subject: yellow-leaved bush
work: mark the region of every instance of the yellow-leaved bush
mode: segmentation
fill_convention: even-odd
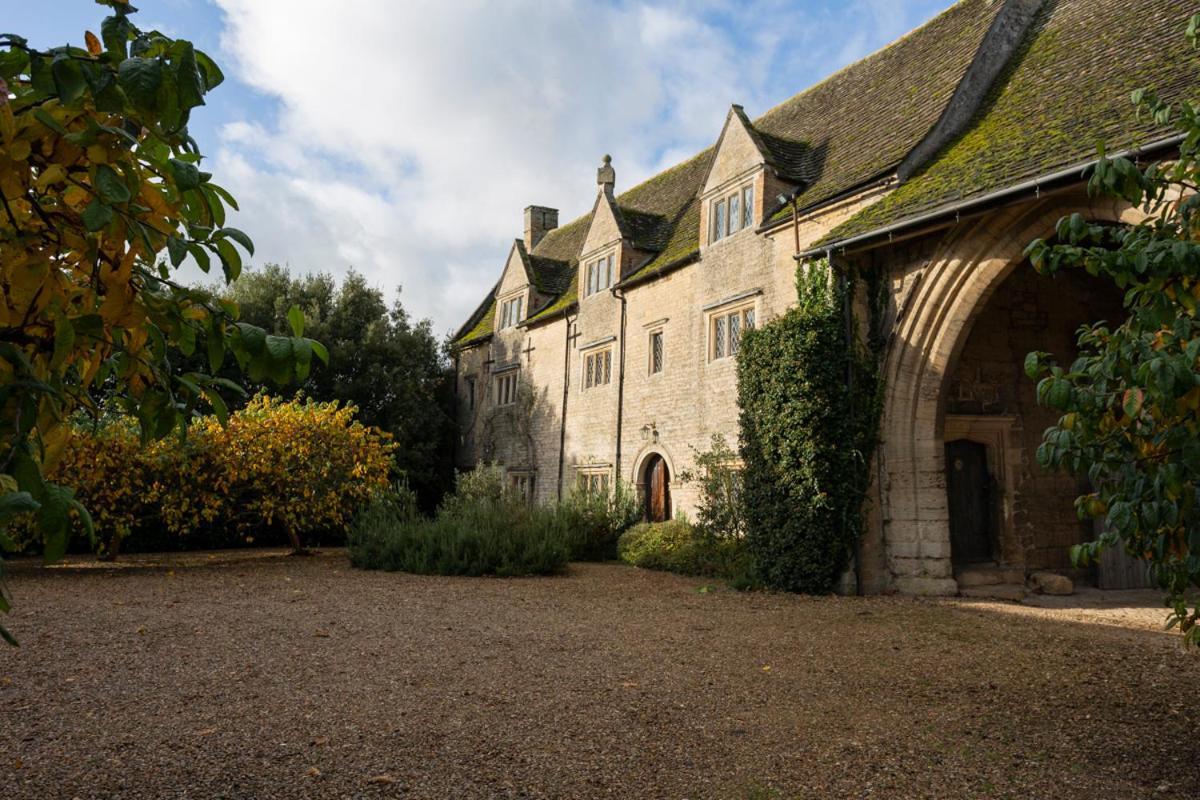
[[[200,417],[189,426],[185,441],[176,436],[143,444],[133,423],[119,421],[101,427],[75,426],[61,456],[48,478],[72,486],[91,515],[104,552],[114,556],[122,541],[129,540],[128,547],[141,550],[232,546],[245,543],[277,543],[285,540],[299,550],[307,537],[340,538],[355,512],[375,493],[389,486],[394,446],[390,434],[357,422],[353,406],[299,399],[288,401],[259,394],[223,426],[213,416]]]

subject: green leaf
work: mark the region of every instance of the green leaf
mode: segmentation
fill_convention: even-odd
[[[208,273],[210,269],[210,256],[208,250],[202,245],[198,243],[189,243],[187,247],[188,251],[196,261],[198,266],[203,272]]]
[[[297,305],[293,305],[287,312],[287,317],[294,336],[299,337],[303,336],[305,317],[303,313]]]
[[[214,183],[209,182],[209,188],[221,198],[227,205],[235,210],[239,210],[238,204],[235,198],[224,188]],[[253,254],[252,246],[246,248]]]
[[[98,198],[93,198],[80,217],[89,232],[96,232],[107,226],[112,220],[114,215],[112,209]]]
[[[217,234],[218,236],[231,238],[243,247],[249,255],[254,256],[254,246],[252,241],[249,236],[239,229],[231,227],[223,227]],[[224,197],[229,196],[222,189],[218,194]],[[216,192],[216,187],[211,185],[210,188]]]
[[[101,25],[101,38],[107,50],[118,55],[123,59],[126,57],[129,34],[133,26],[131,22],[123,15],[113,15],[104,19]]]
[[[265,346],[266,338],[266,332],[261,328],[245,323],[238,323],[237,328],[241,339],[248,352],[252,354],[258,354],[262,352]]]
[[[202,391],[212,408],[215,415],[222,426],[227,424],[229,415],[228,408],[224,401],[216,391],[205,386]]]
[[[35,512],[40,508],[40,504],[34,500],[31,494],[26,491],[19,491],[0,495],[0,521],[22,513]]]
[[[177,343],[180,350],[185,356],[190,356],[195,352],[196,336],[195,328],[188,324],[184,324],[179,329],[177,339]]]
[[[56,119],[42,108],[37,108],[34,112],[34,117],[46,127],[61,135],[65,135],[69,132]]]
[[[180,192],[198,188],[201,182],[199,169],[193,164],[177,159],[171,159],[169,163],[174,181]]]
[[[72,491],[64,487],[48,483],[37,514],[38,529],[43,538],[45,563],[53,563],[60,560],[65,556],[70,540],[72,526],[71,511],[82,511],[82,506],[74,499]]]
[[[167,248],[171,265],[174,267],[178,267],[186,257],[188,253],[188,244],[182,239],[176,236],[169,236],[167,242]]]
[[[75,329],[70,319],[64,316],[57,316],[55,320],[54,349],[51,360],[51,368],[57,368],[62,364],[70,352],[75,340]]]
[[[295,338],[291,341],[296,364],[296,378],[302,381],[306,379],[310,373],[313,352],[309,340],[302,338]]]
[[[176,81],[178,88],[179,105],[185,110],[204,105],[204,84],[193,46],[190,42],[181,40],[176,42],[173,50],[173,54],[176,60]]]
[[[82,96],[87,87],[80,64],[72,58],[66,55],[61,55],[54,59],[51,68],[56,90],[63,104],[70,104]]]
[[[104,201],[111,204],[128,202],[132,196],[130,191],[124,181],[113,168],[106,164],[101,164],[96,167],[95,186],[101,197]]]
[[[204,78],[206,89],[210,91],[215,88],[223,82],[224,78],[223,74],[214,61],[203,52],[198,50],[195,53],[195,58]]]
[[[214,373],[220,370],[225,356],[225,339],[219,321],[214,318],[210,320],[209,330],[206,336],[207,355],[210,371]]]
[[[154,111],[158,104],[158,92],[163,80],[163,70],[161,62],[154,58],[131,57],[123,61],[118,68],[118,80],[126,95],[135,106]]]
[[[1031,352],[1026,357],[1024,363],[1024,371],[1027,377],[1031,380],[1036,380],[1040,372],[1040,363],[1041,361],[1039,352]]]
[[[268,335],[265,340],[266,350],[272,360],[279,362],[288,362],[292,359],[293,353],[293,349],[290,337],[272,335]]]
[[[217,253],[221,260],[227,281],[233,282],[241,274],[242,265],[241,257],[236,248],[226,239],[221,239],[216,243]]]
[[[318,341],[311,339],[307,340],[314,354],[328,367],[329,362],[329,353],[325,346]]]

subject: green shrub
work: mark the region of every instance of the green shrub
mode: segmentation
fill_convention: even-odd
[[[683,471],[678,475],[681,482],[698,484],[700,497],[698,505],[696,526],[706,535],[715,538],[742,538],[745,533],[745,516],[742,483],[742,473],[737,464],[738,454],[729,446],[723,434],[712,434],[709,450],[702,450],[693,447],[696,469]]]
[[[571,536],[572,560],[591,561],[611,560],[617,557],[617,543],[620,536],[641,518],[642,508],[636,492],[623,482],[617,482],[613,488],[599,491],[576,488],[557,506],[556,513]]]
[[[681,518],[659,523],[643,523],[636,525],[621,536],[618,543],[618,552],[622,561],[638,567],[672,572],[683,575],[725,578],[740,588],[748,588],[753,582],[750,576],[750,557],[743,540],[733,537],[721,539],[705,535],[701,530]]]
[[[571,556],[570,533],[554,508],[532,507],[522,498],[504,490],[503,475],[499,468],[483,466],[472,472],[460,474],[456,493],[448,498],[433,520],[414,514],[412,504],[379,499],[357,516],[348,535],[349,558],[354,567],[427,574],[477,576],[486,575],[509,576],[554,574],[563,571]]]
[[[846,343],[848,287],[831,285],[828,265],[814,264],[798,272],[799,306],[762,328],[746,332],[738,358],[739,392],[746,542],[765,584],[778,589],[819,594],[830,591],[848,564],[860,533],[869,462],[875,445],[879,418],[876,377],[872,358]]]

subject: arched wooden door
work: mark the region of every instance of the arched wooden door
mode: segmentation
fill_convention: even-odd
[[[646,518],[652,522],[661,522],[670,519],[671,510],[670,504],[669,470],[664,459],[658,455],[653,455],[648,459],[645,471],[645,494]]]

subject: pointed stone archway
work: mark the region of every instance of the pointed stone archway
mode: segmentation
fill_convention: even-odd
[[[1082,189],[1002,210],[950,230],[919,263],[892,275],[894,291],[892,333],[884,358],[885,395],[880,444],[876,461],[879,507],[877,513],[874,551],[881,553],[885,575],[875,577],[873,583],[912,594],[956,594],[958,589],[953,570],[945,465],[945,388],[973,325],[997,288],[1024,259],[1024,249],[1034,238],[1051,236],[1060,217],[1077,212],[1092,220],[1134,222],[1142,217],[1137,211],[1107,199],[1088,199]]]

